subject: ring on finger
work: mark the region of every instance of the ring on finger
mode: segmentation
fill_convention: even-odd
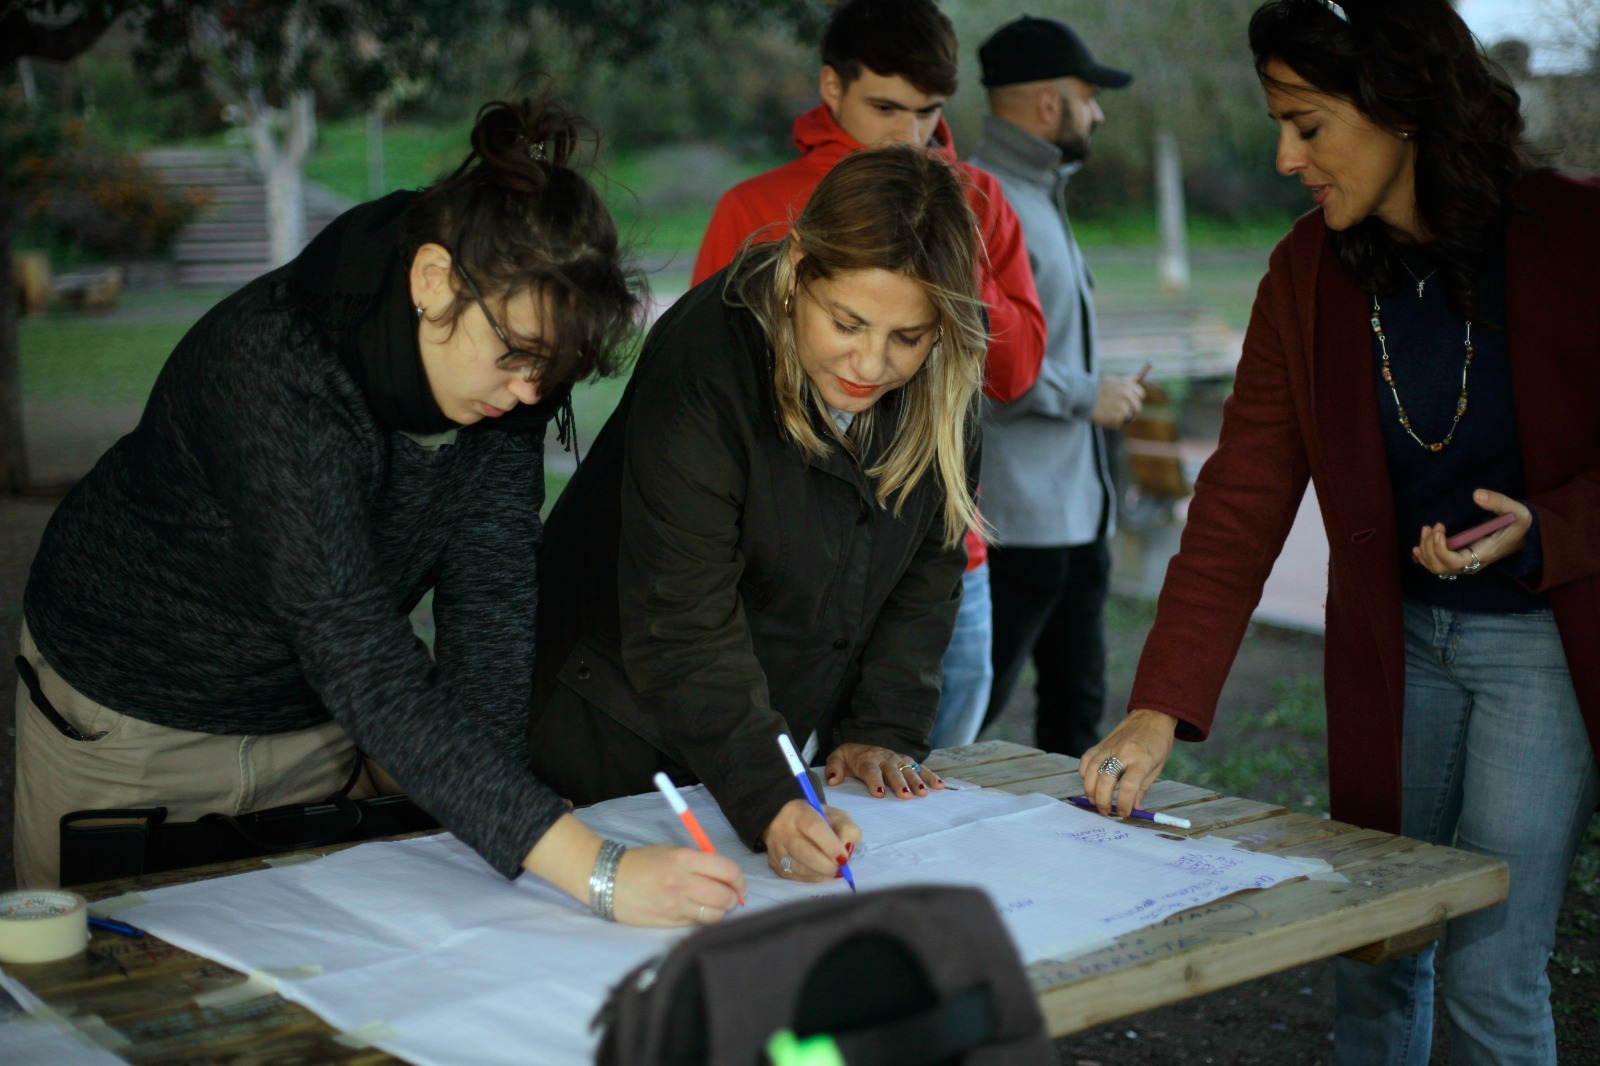
[[[1474,573],[1480,569],[1484,565],[1473,549],[1469,547],[1466,550],[1473,560],[1462,568],[1461,573]]]
[[[788,875],[793,873],[793,862],[792,857],[788,855],[783,855],[779,861],[779,867],[784,874]]]
[[[705,911],[705,905],[699,905],[695,921],[696,924],[702,924],[704,919]]]
[[[896,767],[896,770],[902,772],[908,770],[919,772],[921,771],[920,763],[913,761],[912,762],[904,763]]]
[[[1115,777],[1120,776],[1124,771],[1126,767],[1124,763],[1113,755],[1103,760],[1100,764],[1097,771],[1101,775]]]

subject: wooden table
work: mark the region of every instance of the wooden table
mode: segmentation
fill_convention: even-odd
[[[1336,954],[1374,961],[1416,951],[1439,936],[1445,920],[1504,900],[1509,880],[1505,864],[1451,848],[1440,847],[1164,780],[1147,794],[1146,808],[1180,814],[1194,824],[1188,832],[1132,823],[1144,830],[1230,838],[1253,850],[1324,859],[1348,880],[1300,880],[1200,906],[1121,937],[1109,946],[1077,957],[1036,962],[1027,968],[1053,1036],[1063,1035]],[[7,967],[7,971],[62,1014],[98,1017],[128,1044],[117,1051],[132,1063],[380,1063],[397,1061],[378,1049],[347,1047],[317,1016],[272,994],[236,998],[245,976],[152,937],[137,939],[95,930],[87,953],[58,963]],[[925,765],[982,786],[1063,797],[1083,794],[1075,760],[998,740],[935,753]],[[83,888],[90,899],[258,868],[257,859]]]

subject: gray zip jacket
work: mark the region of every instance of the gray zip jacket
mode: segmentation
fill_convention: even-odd
[[[995,175],[1019,217],[1047,326],[1046,351],[1035,385],[1013,403],[984,399],[984,452],[981,471],[981,508],[1002,547],[1060,547],[1086,544],[1115,531],[1103,434],[1089,419],[1098,397],[1099,375],[1091,274],[1072,234],[1063,203],[1063,192],[1074,166],[1061,166],[1057,147],[992,115],[984,116],[984,136],[968,162]]]

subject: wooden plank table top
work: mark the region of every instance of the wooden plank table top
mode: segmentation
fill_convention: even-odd
[[[1227,838],[1255,851],[1325,859],[1344,879],[1306,879],[1244,893],[1182,912],[1077,957],[1037,961],[1027,968],[1052,1035],[1059,1036],[1330,956],[1344,954],[1373,961],[1417,950],[1438,936],[1446,919],[1500,902],[1508,889],[1505,863],[1451,848],[1438,847],[1172,781],[1161,781],[1147,794],[1145,808],[1179,814],[1193,822],[1189,831],[1129,823],[1142,831]],[[149,936],[138,939],[94,929],[88,952],[62,962],[5,968],[45,1002],[134,1064],[384,1064],[398,1060],[377,1048],[354,1046],[310,1012],[247,984],[244,975]],[[924,764],[944,775],[1016,793],[1038,792],[1061,799],[1084,793],[1075,760],[1000,741],[992,741],[934,753]],[[90,900],[260,868],[260,859],[79,887]]]

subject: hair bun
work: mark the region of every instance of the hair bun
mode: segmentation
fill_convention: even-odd
[[[596,140],[593,126],[546,89],[534,96],[508,101],[492,101],[480,107],[471,135],[472,154],[498,182],[519,189],[538,188],[545,185],[547,166],[569,167],[584,139]]]

